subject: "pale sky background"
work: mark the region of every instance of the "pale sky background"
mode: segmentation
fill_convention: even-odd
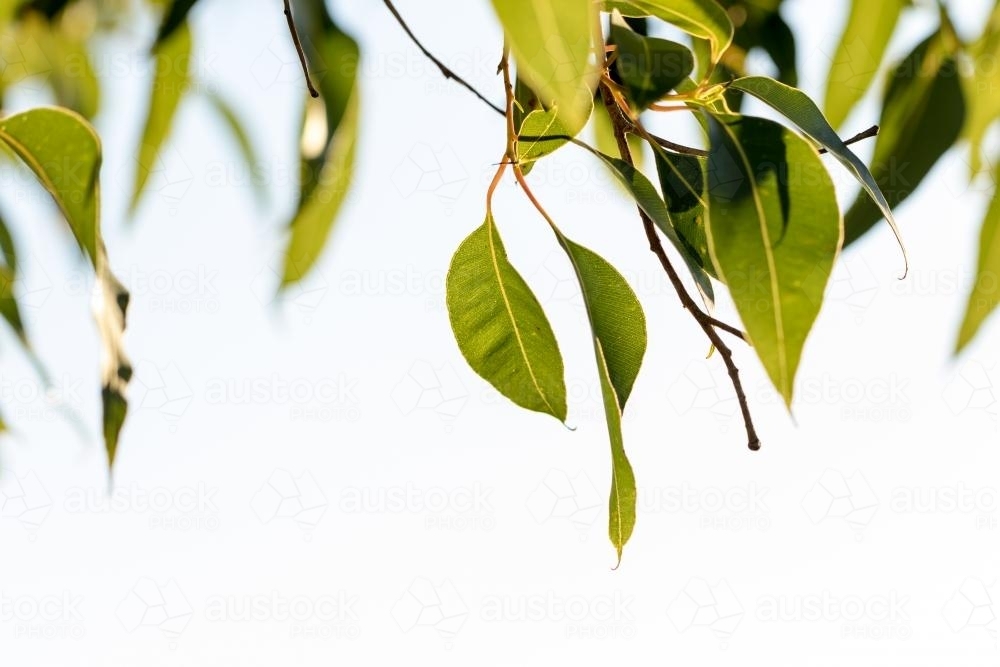
[[[98,339],[89,311],[90,278],[49,202],[24,178],[4,171],[3,200],[28,271],[23,286],[28,326],[63,400],[49,400],[9,335],[3,340],[2,408],[14,433],[1,444],[0,655],[8,665],[178,665],[381,664],[476,665],[729,664],[746,660],[788,666],[981,667],[997,665],[1000,555],[997,472],[1000,320],[993,319],[961,359],[950,356],[970,281],[988,182],[966,188],[964,152],[951,152],[899,214],[914,268],[901,283],[899,250],[884,225],[844,254],[806,351],[792,420],[776,398],[751,350],[735,346],[764,448],[750,453],[725,373],[648,253],[635,212],[594,160],[569,147],[537,166],[530,177],[540,198],[571,238],[600,251],[630,279],[646,309],[651,343],[625,417],[625,440],[640,487],[640,516],[619,570],[606,535],[609,451],[588,333],[567,265],[542,221],[508,181],[497,195],[495,212],[511,257],[546,306],[565,356],[573,430],[509,404],[466,366],[451,336],[442,283],[453,249],[483,220],[485,188],[505,142],[501,120],[421,58],[378,1],[333,3],[343,23],[362,42],[364,124],[355,184],[327,253],[300,291],[272,304],[282,236],[295,193],[296,121],[305,94],[278,1],[204,0],[194,14],[199,82],[233,100],[265,162],[268,202],[257,202],[233,143],[204,100],[192,95],[183,105],[158,178],[133,222],[124,216],[151,73],[143,56],[154,22],[98,44],[105,106],[96,123],[105,143],[103,222],[114,269],[133,292],[126,343],[137,370],[116,467],[117,494],[107,501],[103,451],[98,438]],[[487,2],[400,2],[397,6],[428,46],[494,100],[502,98],[495,70],[501,36]],[[848,4],[788,0],[784,15],[797,33],[802,87],[818,98]],[[934,12],[909,11],[890,52],[902,56],[934,26]],[[951,2],[960,29],[972,36],[988,8],[986,1]],[[870,99],[846,123],[850,135],[878,121]],[[830,161],[845,202],[856,186]],[[28,92],[10,100],[10,111],[43,99]],[[663,132],[690,139],[686,129],[662,125]]]

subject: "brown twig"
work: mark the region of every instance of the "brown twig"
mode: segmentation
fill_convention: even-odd
[[[637,206],[651,251],[656,255],[683,305],[692,315],[712,344],[717,349],[725,364],[739,403],[747,434],[749,449],[756,451],[760,448],[760,441],[755,429],[745,393],[739,375],[739,370],[733,361],[731,349],[724,342],[716,329],[722,323],[703,312],[687,292],[676,270],[671,263],[657,234],[655,223]],[[622,159],[630,165],[634,164],[626,136],[630,124],[622,113],[614,99],[613,93],[603,84],[601,90],[602,98],[611,119],[615,138]],[[726,324],[723,328],[731,334],[735,331]]]
[[[288,26],[305,78],[309,93],[314,98],[318,98],[320,94],[313,84],[310,76],[307,62],[301,42],[294,20],[290,4],[290,0],[284,0],[284,12]]]
[[[398,11],[391,0],[383,0],[385,5],[410,39],[422,53],[426,57],[437,66],[443,77],[453,80],[465,88],[500,115],[506,115],[503,109],[486,98],[468,82],[452,70],[425,48],[412,31]]]
[[[865,139],[875,137],[878,135],[880,129],[878,125],[874,125],[869,128],[842,142],[846,145],[853,144]],[[818,152],[823,155],[828,152],[827,148],[821,148]]]

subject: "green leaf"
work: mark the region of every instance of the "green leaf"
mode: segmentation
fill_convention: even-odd
[[[987,131],[1000,116],[1000,69],[997,65],[1000,60],[1000,4],[997,4],[982,35],[966,49],[973,66],[962,70],[962,79],[967,107],[967,117],[963,134],[970,141],[970,176],[974,176],[982,170],[982,145]]]
[[[262,205],[266,202],[267,193],[263,180],[255,177],[260,166],[260,162],[251,140],[242,123],[229,103],[216,92],[208,92],[207,98],[213,108],[229,130],[238,147],[241,156],[244,161],[251,176],[250,180],[258,199],[258,203]]]
[[[129,211],[134,214],[137,208],[150,173],[155,170],[163,146],[168,136],[179,105],[190,85],[191,75],[190,69],[192,45],[190,32],[186,24],[181,24],[170,37],[155,49],[156,65],[149,108],[139,149],[135,179]]]
[[[517,73],[539,97],[545,108],[559,107],[562,116],[569,125],[582,127],[587,106],[590,102],[600,74],[594,55],[592,36],[598,17],[597,6],[588,0],[492,0],[492,4],[501,22],[517,65]]]
[[[728,13],[714,0],[605,0],[604,6],[606,11],[618,10],[626,17],[654,16],[680,29],[697,38],[707,40],[710,45],[709,53],[710,63],[699,62],[700,71],[703,76],[716,64],[733,40],[734,28]]]
[[[620,78],[625,84],[630,102],[640,111],[662,98],[692,73],[694,66],[694,56],[688,48],[678,43],[663,39],[641,36],[625,25],[613,20],[611,27],[611,40],[616,46],[614,66]]]
[[[582,130],[590,116],[593,108],[592,100],[586,113],[574,119],[577,123],[571,124],[557,108],[546,110],[533,110],[525,116],[518,131],[517,158],[525,174],[530,170],[533,162],[551,153],[567,143],[569,137],[575,136]]]
[[[794,123],[808,136],[828,151],[855,177],[869,197],[873,207],[878,211],[877,216],[885,217],[902,249],[905,263],[907,257],[904,243],[889,202],[883,192],[879,181],[862,161],[842,140],[813,101],[800,90],[765,77],[754,76],[735,80],[730,87],[751,94],[774,108]],[[882,132],[892,133],[894,129],[882,127]]]
[[[789,129],[771,121],[752,117],[710,117],[708,172],[715,175],[709,194],[707,235],[710,254],[720,277],[725,281],[754,348],[776,388],[790,407],[795,377],[805,340],[818,314],[830,273],[841,244],[842,228],[832,180],[813,147]]]
[[[345,114],[333,135],[329,149],[315,185],[310,190],[290,224],[291,236],[286,250],[281,285],[284,288],[301,280],[311,269],[321,254],[339,211],[345,199],[352,180],[358,134],[359,104],[359,91],[354,91]]]
[[[1000,187],[994,193],[982,224],[977,272],[957,341],[956,352],[961,352],[974,338],[984,322],[1000,303]],[[1000,178],[1000,166],[998,166],[993,180]]]
[[[630,286],[611,264],[592,251],[571,241],[557,232],[560,243],[570,259],[579,282],[591,327],[612,455],[612,481],[609,502],[609,536],[616,549],[620,563],[624,546],[632,534],[635,521],[636,489],[634,475],[624,448],[621,427],[622,413],[640,368],[647,344],[645,317],[642,308]]]
[[[965,104],[963,91],[951,45],[942,33],[936,33],[917,47],[893,72],[884,101],[880,124],[881,130],[875,145],[872,172],[879,187],[883,191],[890,206],[894,209],[914,192],[939,159],[959,138],[965,120]],[[845,215],[845,245],[859,238],[885,214],[866,198],[862,197],[855,201]]]
[[[616,550],[619,565],[621,561],[624,547],[632,535],[636,519],[636,506],[637,494],[634,473],[624,447],[622,432],[621,413],[618,407],[618,401],[600,341],[595,339],[595,350],[612,455],[612,478],[609,499],[609,537]]]
[[[111,272],[99,224],[99,175],[102,156],[99,138],[91,126],[78,114],[64,109],[38,108],[0,119],[0,138],[30,169],[53,198],[66,219],[78,242],[90,258],[97,278],[99,297],[94,302],[94,316],[103,342],[102,369],[103,431],[110,467],[113,463],[127,407],[124,395],[132,371],[122,344],[129,294]]]
[[[485,222],[464,240],[453,257],[446,280],[446,299],[451,325],[460,349],[470,366],[502,394],[521,407],[551,415],[564,422],[566,418],[566,394],[563,363],[558,344],[540,303],[522,277],[510,263],[491,214],[487,214]]]
[[[654,150],[655,160],[662,193],[667,207],[670,221],[686,251],[705,272],[712,277],[717,278],[709,256],[705,226],[705,208],[704,203],[706,158],[692,155],[673,153],[662,149]]]
[[[159,27],[153,48],[154,52],[162,44],[175,34],[176,31],[184,25],[189,12],[193,7],[197,0],[171,0],[170,4],[163,17],[163,19]]]
[[[875,76],[903,8],[909,4],[908,0],[882,0],[878,2],[867,0],[853,0],[846,26],[837,47],[828,75],[824,107],[831,126],[840,127],[850,112],[867,91]]]

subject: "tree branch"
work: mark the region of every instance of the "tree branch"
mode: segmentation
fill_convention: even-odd
[[[290,0],[284,0],[284,12],[288,26],[305,78],[308,90],[312,98],[318,98],[320,94],[313,84],[310,76],[307,62],[294,20],[290,4]]]
[[[487,99],[483,95],[464,79],[453,71],[426,49],[414,34],[396,8],[391,0],[383,0],[385,5],[410,39],[422,53],[426,57],[434,63],[445,78],[453,80],[465,88],[500,115],[505,115],[504,110],[500,107]]]
[[[745,393],[739,375],[739,370],[732,359],[732,352],[715,329],[721,323],[703,312],[688,293],[665,251],[656,231],[655,223],[637,206],[651,251],[656,255],[683,305],[695,319],[713,346],[717,349],[725,364],[739,403],[748,438],[748,448],[754,451],[760,449],[760,441],[755,429]],[[634,164],[625,134],[629,128],[629,123],[618,107],[611,91],[603,83],[600,88],[603,101],[611,119],[615,137],[622,159],[630,165]],[[726,325],[725,330],[733,334],[734,330]]]

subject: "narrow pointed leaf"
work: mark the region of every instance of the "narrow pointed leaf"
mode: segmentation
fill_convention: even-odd
[[[600,75],[594,58],[593,31],[597,16],[597,5],[589,0],[492,0],[492,4],[499,18],[516,61],[518,73],[537,95],[545,108],[557,107],[569,125],[582,127],[584,115]]]
[[[881,0],[875,3],[868,0],[852,0],[848,20],[834,55],[827,82],[824,106],[826,116],[833,127],[840,127],[850,112],[868,89],[878,70],[887,46],[903,9],[908,4],[908,0]]]
[[[640,36],[626,25],[613,21],[611,27],[611,39],[616,47],[614,66],[627,91],[629,100],[640,111],[662,98],[690,75],[694,68],[694,57],[691,51],[683,45],[664,39]]]
[[[828,151],[851,173],[871,199],[870,204],[875,207],[879,215],[888,222],[902,250],[905,262],[907,256],[902,236],[894,217],[890,203],[883,192],[878,180],[864,163],[842,140],[813,101],[800,90],[765,77],[754,76],[742,78],[733,82],[730,87],[753,95],[778,111],[800,128],[804,133]],[[891,133],[894,129],[882,127],[882,132]]]
[[[94,300],[93,311],[103,344],[102,369],[103,432],[110,466],[114,463],[119,437],[127,409],[125,391],[132,372],[122,344],[129,294],[111,272],[99,224],[99,175],[102,156],[99,138],[91,126],[78,114],[63,109],[37,108],[0,120],[0,139],[28,166],[52,197],[66,219],[78,242],[90,259],[95,271],[99,291]]]
[[[450,322],[460,349],[470,366],[502,394],[521,407],[551,415],[561,421],[566,419],[566,394],[563,362],[556,339],[541,305],[527,284],[509,261],[492,216],[488,214],[485,222],[463,241],[453,257],[446,281],[446,296]]]
[[[154,52],[156,63],[148,112],[138,152],[135,179],[129,211],[135,213],[151,172],[157,169],[162,149],[168,137],[178,108],[190,85],[191,74],[190,70],[192,45],[190,32],[186,24],[180,24],[170,37],[158,46]]]
[[[914,192],[939,159],[959,139],[965,119],[965,100],[956,62],[946,38],[940,33],[935,33],[916,48],[893,72],[885,98],[880,123],[881,130],[875,145],[872,173],[890,205],[894,209]],[[884,216],[883,211],[866,198],[860,196],[845,214],[845,245],[859,238]]]
[[[154,45],[154,50],[171,37],[186,21],[188,14],[195,4],[197,0],[171,0],[169,6],[165,12],[161,23],[159,27]]]
[[[1000,303],[1000,189],[996,189],[982,224],[977,272],[957,341],[956,351],[961,352],[974,338],[983,324]],[[1000,178],[1000,166],[994,178]]]
[[[962,79],[967,107],[967,117],[963,133],[970,143],[970,158],[971,176],[978,174],[983,168],[982,145],[987,132],[1000,116],[1000,69],[997,65],[1000,60],[1000,4],[996,4],[982,35],[974,42],[967,47],[967,54],[973,66],[962,69]]]
[[[249,179],[258,199],[258,203],[262,204],[267,200],[267,195],[264,180],[255,177],[260,167],[260,161],[252,142],[247,132],[239,118],[229,103],[217,93],[211,92],[206,95],[212,107],[218,113],[220,118],[228,129],[238,148],[240,155],[245,163],[251,178]]]
[[[600,341],[595,339],[595,350],[612,455],[612,477],[609,498],[609,537],[616,550],[618,562],[620,565],[624,547],[632,535],[636,519],[636,504],[637,496],[636,483],[633,470],[625,450],[622,433],[621,413],[618,406],[618,399],[611,381],[608,367]]]
[[[720,277],[726,282],[751,342],[776,388],[790,407],[795,377],[805,340],[817,316],[842,237],[840,217],[832,181],[813,146],[787,128],[771,121],[750,117],[710,118],[709,172],[715,175],[709,194],[707,235],[710,254]]]

